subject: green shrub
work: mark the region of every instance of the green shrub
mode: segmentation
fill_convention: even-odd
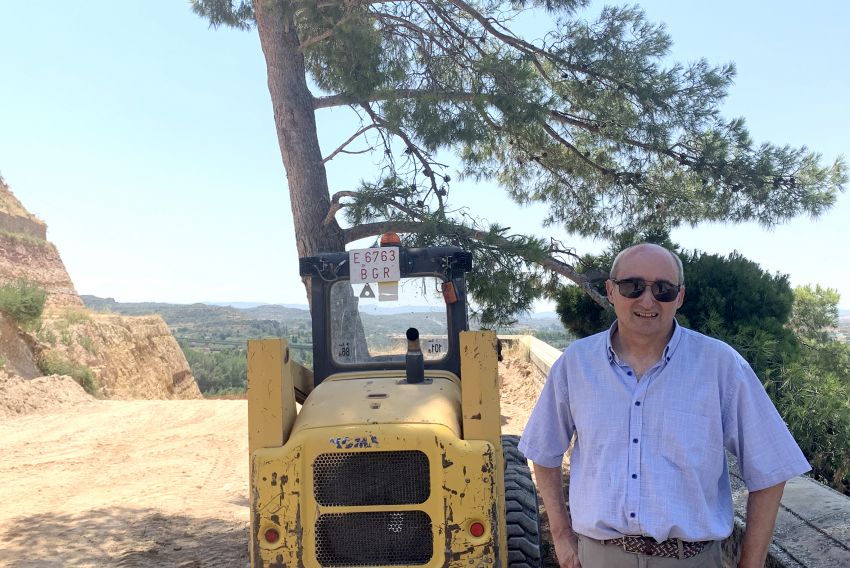
[[[200,390],[205,395],[232,395],[245,392],[247,385],[247,363],[245,351],[234,349],[208,352],[182,345],[182,349]]]
[[[0,357],[0,369],[4,369],[5,367],[6,361],[5,357],[1,356]]]
[[[51,346],[55,346],[57,342],[57,338],[55,333],[50,329],[42,328],[38,330],[36,335],[39,340],[46,343],[50,344]]]
[[[62,356],[53,352],[48,352],[41,357],[38,362],[38,366],[42,373],[46,375],[64,375],[71,376],[88,393],[92,395],[96,395],[99,389],[97,382],[91,369],[85,365],[78,365],[68,360]]]
[[[86,335],[78,336],[78,343],[88,352],[92,354],[96,354],[96,349],[93,343],[92,338]]]
[[[9,232],[11,231],[4,231],[0,230],[0,237],[7,239],[30,245],[33,245],[43,249],[50,246],[46,240],[28,234]]]
[[[47,294],[45,290],[37,285],[24,280],[17,281],[0,286],[0,312],[4,313],[23,326],[34,326],[42,314]]]
[[[845,494],[850,494],[850,384],[845,377],[804,361],[798,361],[774,374],[776,378],[765,381],[765,386],[796,440],[813,467],[812,475]]]

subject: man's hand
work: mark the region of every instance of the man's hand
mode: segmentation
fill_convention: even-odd
[[[559,568],[581,568],[578,558],[578,547],[577,538],[572,529],[570,517],[566,505],[563,486],[563,475],[560,467],[550,468],[534,464],[534,469],[537,486],[547,512]]]
[[[581,568],[578,556],[578,541],[576,535],[570,530],[568,535],[562,531],[558,536],[553,533],[553,542],[558,563],[559,568]]]

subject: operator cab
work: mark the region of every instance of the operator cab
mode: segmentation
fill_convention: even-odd
[[[468,329],[465,275],[471,268],[471,254],[457,247],[404,248],[394,232],[382,235],[380,247],[321,254],[300,259],[300,276],[310,276],[313,338],[313,377],[315,387],[329,376],[339,373],[376,370],[404,370],[409,353],[410,329],[415,330],[426,373],[430,370],[448,371],[460,377],[459,332]]]

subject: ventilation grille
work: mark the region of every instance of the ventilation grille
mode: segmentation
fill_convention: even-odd
[[[321,506],[362,506],[420,504],[427,500],[430,494],[430,470],[427,455],[420,451],[400,451],[396,452],[356,452],[320,454],[313,464],[314,497]]]
[[[431,519],[424,511],[399,511],[395,512],[369,512],[320,515],[316,527],[316,542],[317,560],[322,567],[423,565],[430,561],[433,553],[433,540]]]

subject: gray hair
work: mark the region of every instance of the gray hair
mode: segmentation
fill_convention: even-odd
[[[660,245],[645,242],[634,245],[622,250],[615,258],[612,264],[609,275],[610,279],[614,279],[619,267],[622,258],[629,252],[639,247],[643,247],[648,245],[660,247],[667,252],[673,259],[677,270],[678,280],[677,284],[681,285],[684,284],[684,274],[682,261],[676,253]]]

